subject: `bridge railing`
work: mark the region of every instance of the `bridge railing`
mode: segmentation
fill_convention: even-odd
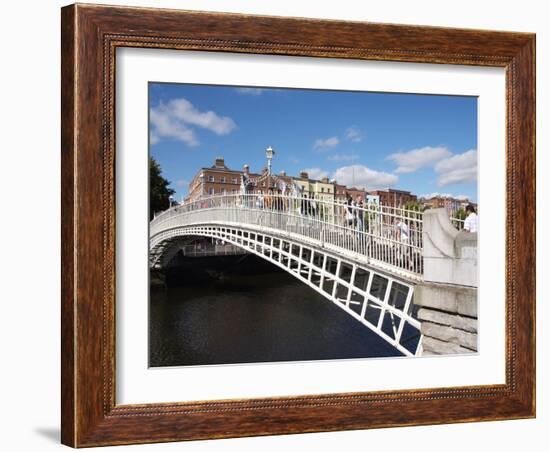
[[[450,221],[456,229],[461,230],[464,228],[465,219],[462,219],[454,217],[450,217],[449,219]]]
[[[268,228],[300,235],[343,250],[416,275],[422,275],[422,212],[379,205],[372,203],[361,206],[329,200],[313,199],[308,197],[276,194],[249,193],[243,194],[217,195],[203,198],[174,207],[157,215],[150,223],[150,237],[172,228],[189,224],[206,223],[223,223],[242,224]]]

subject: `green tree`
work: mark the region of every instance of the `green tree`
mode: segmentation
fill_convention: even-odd
[[[152,219],[155,212],[166,210],[170,205],[170,198],[175,192],[173,189],[169,188],[170,182],[162,176],[162,171],[160,166],[154,158],[150,156],[149,159],[149,186],[150,190],[149,199],[150,204],[149,209],[150,220]]]
[[[460,220],[465,220],[468,215],[464,208],[459,208],[458,210],[454,212],[453,218],[456,218]]]
[[[409,201],[404,205],[404,209],[418,212],[424,211],[422,206],[419,202],[415,201]]]

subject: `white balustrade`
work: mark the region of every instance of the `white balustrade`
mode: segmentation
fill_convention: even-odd
[[[349,257],[386,268],[397,269],[399,273],[418,278],[422,276],[422,212],[379,205],[372,203],[361,207],[345,203],[309,198],[305,196],[296,196],[277,194],[248,193],[244,194],[218,195],[206,197],[171,208],[155,216],[150,225],[151,248],[154,246],[155,236],[174,228],[188,225],[207,224],[243,225],[255,229],[266,229],[298,237],[342,253]]]

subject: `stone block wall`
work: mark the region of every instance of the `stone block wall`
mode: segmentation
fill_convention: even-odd
[[[423,355],[456,354],[476,352],[478,348],[477,341],[478,322],[477,317],[477,289],[439,284],[424,284],[415,288],[415,305],[419,306],[417,317],[421,323],[421,332],[423,336]]]
[[[477,247],[477,234],[457,230],[451,223],[445,209],[433,209],[424,212],[423,239],[424,282],[415,288],[414,303],[418,307],[417,316],[421,323],[421,331],[423,335],[423,354],[453,354],[477,352],[477,333],[478,329],[477,312],[477,286],[478,282]]]

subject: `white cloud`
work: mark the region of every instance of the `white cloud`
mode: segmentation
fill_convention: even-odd
[[[397,173],[411,173],[423,167],[430,166],[443,159],[453,155],[447,148],[442,146],[434,147],[426,146],[426,147],[414,149],[406,152],[395,153],[388,156],[387,159],[392,161],[398,165],[398,168],[394,171]]]
[[[184,179],[179,179],[175,181],[175,185],[180,188],[185,187],[189,185],[189,181]]]
[[[317,139],[314,143],[313,148],[316,150],[325,150],[334,147],[338,145],[340,141],[338,137],[335,136],[324,139]]]
[[[345,133],[345,137],[349,140],[356,143],[362,141],[363,137],[363,135],[361,131],[356,127],[352,126],[347,129]]]
[[[265,90],[266,89],[258,88],[246,88],[242,87],[244,88],[236,88],[236,91],[241,94],[256,96],[262,95]]]
[[[447,197],[452,197],[452,195],[448,193],[444,193],[435,192],[428,194],[424,194],[420,195],[420,198],[429,199],[440,197],[446,198]]]
[[[235,122],[230,118],[225,116],[221,116],[212,111],[200,111],[190,102],[184,98],[171,99],[167,104],[162,102],[156,107],[151,108],[150,113],[150,124],[151,126],[150,137],[151,144],[156,144],[163,138],[169,138],[178,140],[183,142],[190,146],[196,146],[198,142],[193,126],[206,129],[218,135],[224,135],[230,133],[236,126]]]
[[[319,180],[325,177],[328,177],[328,172],[316,167],[314,168],[307,168],[300,171],[308,173],[308,178],[313,179]]]
[[[439,174],[438,179],[438,185],[443,186],[461,183],[471,183],[477,181],[477,150],[470,150],[461,154],[457,154],[443,160],[442,160],[435,165],[435,171]]]
[[[151,128],[150,135],[150,144],[152,145],[157,144],[160,140],[160,139],[155,131],[151,130],[154,128]]]
[[[426,199],[430,199],[438,197],[447,198],[454,198],[460,200],[467,200],[469,196],[463,195],[458,195],[458,196],[448,193],[443,193],[435,192],[433,193],[420,195],[419,197],[422,198]]]
[[[354,161],[359,159],[359,156],[355,154],[335,154],[327,157],[327,160],[332,161]]]
[[[387,188],[395,185],[398,181],[398,176],[389,173],[373,170],[363,165],[352,165],[339,168],[334,172],[333,177],[338,183],[350,187],[355,186],[370,190]]]
[[[173,117],[163,106],[162,111],[154,108],[150,110],[150,122],[151,126],[150,133],[150,140],[151,144],[156,144],[163,138],[172,138],[183,142],[190,146],[196,146],[198,141],[193,130],[189,128],[186,124]]]

